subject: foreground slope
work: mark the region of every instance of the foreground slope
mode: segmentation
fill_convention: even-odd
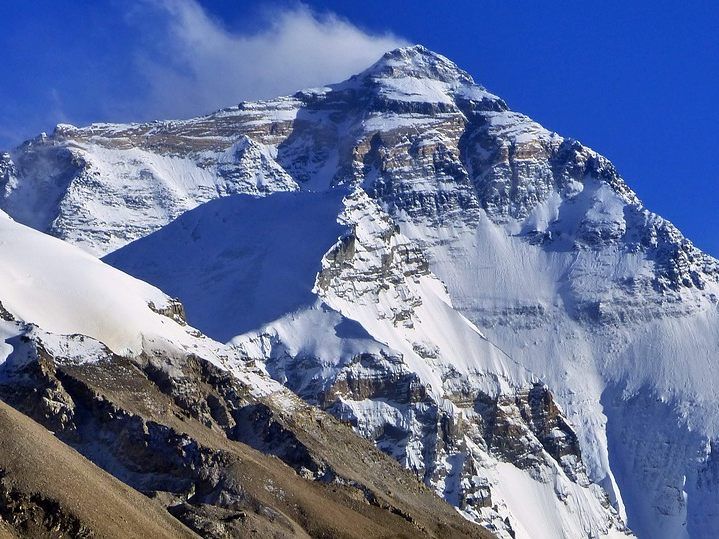
[[[89,532],[111,536],[123,529],[136,535],[192,535],[183,525],[206,537],[231,537],[257,533],[263,536],[366,536],[490,537],[488,532],[462,518],[397,464],[336,420],[308,405],[272,380],[246,357],[185,325],[182,306],[151,286],[126,275],[73,246],[18,224],[5,215],[0,216],[0,272],[2,279],[0,398],[19,412],[3,408],[0,417],[11,433],[0,442],[3,492],[9,497],[1,516],[6,523],[21,534],[52,535],[61,529],[70,534]],[[83,489],[67,490],[68,481],[55,481],[58,462],[86,475]],[[96,501],[107,504],[109,495],[119,502],[101,511]],[[59,438],[47,440],[52,435],[20,412],[42,424]],[[118,519],[126,519],[128,528],[117,528]],[[108,478],[107,471],[128,486]],[[170,513],[157,515],[163,505]],[[154,499],[145,501],[136,490]],[[18,444],[32,444],[18,451]]]
[[[607,159],[574,140],[567,139],[510,110],[501,99],[473,83],[471,77],[447,59],[418,46],[390,52],[364,72],[340,84],[300,92],[292,97],[244,104],[193,120],[131,125],[99,124],[80,129],[64,126],[2,157],[3,206],[25,222],[103,254],[161,227],[186,208],[233,192],[265,195],[288,190],[328,191],[344,186],[364,189],[428,265],[425,269],[410,264],[410,273],[430,272],[447,286],[450,303],[500,348],[551,387],[574,427],[589,479],[602,485],[631,527],[642,537],[713,537],[719,529],[715,446],[718,416],[713,392],[719,377],[714,360],[719,349],[718,262],[694,247],[673,225],[645,208]],[[338,262],[346,265],[330,288],[319,286],[333,279],[317,280],[317,294],[347,318],[369,320],[370,307],[352,310],[362,291],[343,303],[342,276],[350,281],[366,272],[364,253],[348,257],[340,244],[316,271]],[[372,296],[378,312],[407,312],[412,301],[401,286],[400,307],[382,291]],[[273,341],[305,342],[290,329],[302,327],[300,317],[290,317],[268,334]],[[406,334],[381,324],[365,332],[382,345],[407,343]],[[311,378],[334,380],[337,372],[320,362]],[[185,197],[187,185],[200,186],[204,197]],[[253,160],[233,149],[252,148]],[[283,357],[295,357],[302,349],[291,347]],[[165,164],[182,160],[182,173]],[[281,366],[274,357],[275,375],[282,379]],[[408,370],[432,361],[431,353]],[[242,178],[229,188],[227,178]],[[157,196],[158,185],[170,196]],[[165,201],[179,201],[168,211]],[[129,188],[134,196],[119,196]]]
[[[53,436],[49,431],[4,403],[0,401],[0,429],[3,433],[0,443],[0,467],[2,471],[0,490],[3,502],[0,517],[8,526],[9,536],[38,537],[60,534],[67,536],[140,537],[145,536],[173,538],[197,536],[175,519],[160,505],[112,477]],[[53,532],[47,529],[49,523]]]

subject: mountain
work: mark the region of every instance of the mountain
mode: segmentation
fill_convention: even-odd
[[[242,357],[252,357],[276,380],[342,420],[398,460],[464,514],[502,536],[536,537],[624,535],[624,520],[639,537],[714,537],[719,529],[718,471],[714,451],[719,415],[712,391],[719,377],[713,362],[719,348],[719,263],[693,246],[672,224],[645,208],[608,160],[582,144],[549,131],[506,105],[445,57],[418,46],[391,51],[365,71],[341,83],[266,101],[245,103],[196,119],[124,125],[61,126],[0,158],[1,207],[19,221],[70,242],[183,300],[191,323]]]
[[[247,356],[205,336],[185,323],[183,306],[150,285],[118,271],[76,247],[14,222],[5,214],[0,214],[0,273],[3,285],[0,295],[0,400],[0,423],[5,434],[0,442],[0,519],[3,533],[28,537],[95,536],[237,537],[253,533],[269,537],[309,536],[379,537],[384,535],[442,537],[491,537],[491,533],[465,520],[394,461],[332,417],[308,405],[272,379]]]

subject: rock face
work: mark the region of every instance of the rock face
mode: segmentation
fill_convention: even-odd
[[[0,159],[4,209],[21,221],[103,255],[135,240],[105,260],[161,287],[176,282],[179,290],[166,290],[187,304],[190,322],[239,348],[264,363],[276,379],[346,421],[416,473],[464,513],[506,536],[589,536],[622,531],[619,514],[640,537],[712,537],[719,529],[714,450],[719,424],[713,389],[719,380],[713,365],[719,341],[719,263],[694,247],[673,225],[645,208],[608,160],[580,143],[549,132],[477,84],[450,60],[418,46],[391,51],[367,70],[339,84],[267,101],[246,103],[197,119],[136,125],[60,126],[52,135],[31,141]],[[234,234],[225,244],[220,230],[256,230],[259,214],[251,214],[254,228],[220,202],[205,203],[168,225],[173,217],[208,200],[233,194],[260,196],[267,212],[267,245]],[[256,329],[235,313],[248,309],[241,296],[256,284],[248,275],[277,276],[268,260],[293,269],[279,279],[286,303],[269,293]],[[300,207],[322,205],[311,229],[276,202],[295,195],[308,197]],[[316,262],[271,255],[298,244],[291,230],[302,230]],[[556,519],[526,511],[550,500]],[[314,201],[335,194],[341,205]],[[181,283],[196,284],[186,299]],[[203,306],[194,321],[192,304]],[[209,251],[213,260],[197,260]],[[201,282],[211,271],[213,282]]]
[[[276,191],[297,190],[297,183],[274,161],[271,148],[245,137],[234,137],[229,145],[212,149],[199,146],[191,159],[176,152],[157,154],[151,131],[139,135],[148,142],[147,148],[139,148],[123,135],[116,138],[101,130],[97,133],[60,125],[50,137],[42,136],[23,145],[20,153],[12,157],[6,154],[0,162],[0,179],[6,202],[4,206],[18,221],[77,244],[94,254],[104,254],[157,229],[187,210],[216,197],[242,193],[258,195]],[[167,126],[159,124],[154,127],[168,136]]]
[[[0,536],[7,537],[103,537],[113,538],[149,536],[168,538],[178,537],[189,538],[198,536],[175,519],[159,504],[118,481],[54,437],[49,431],[4,403],[0,401],[0,425],[4,434],[0,445],[0,465],[2,469],[0,480]]]

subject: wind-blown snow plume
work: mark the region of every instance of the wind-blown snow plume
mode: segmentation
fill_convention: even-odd
[[[344,79],[372,62],[385,51],[405,43],[403,39],[390,34],[374,34],[366,32],[331,13],[317,14],[302,4],[289,8],[267,11],[254,33],[233,32],[215,20],[194,0],[153,0],[150,5],[161,10],[165,24],[159,30],[159,39],[153,38],[155,48],[139,53],[139,60],[150,87],[149,106],[160,116],[183,116],[205,112],[232,104],[242,99],[257,99],[290,93],[298,88],[321,85],[329,81]],[[129,18],[135,21],[138,12]]]

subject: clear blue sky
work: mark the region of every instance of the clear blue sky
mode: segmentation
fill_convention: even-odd
[[[609,157],[649,208],[672,220],[700,247],[719,257],[719,176],[715,163],[719,154],[719,2],[603,1],[590,2],[488,1],[475,0],[450,2],[373,0],[328,2],[308,0],[303,4],[321,18],[330,11],[370,35],[390,33],[408,42],[421,43],[451,58],[489,89],[503,97],[513,107],[563,135],[575,137]],[[61,121],[80,124],[101,120],[124,121],[149,119],[156,116],[200,114],[215,106],[228,105],[288,85],[287,81],[266,81],[259,88],[242,79],[241,73],[248,70],[252,79],[262,78],[251,62],[233,78],[223,76],[233,58],[218,59],[217,49],[227,48],[225,40],[217,39],[213,50],[187,37],[187,26],[171,29],[167,19],[167,5],[187,4],[193,0],[39,0],[0,3],[0,147],[8,147]],[[298,9],[296,2],[276,2],[206,0],[199,3],[216,26],[237,39],[237,62],[247,61],[243,36],[253,36],[272,24],[272,15]],[[177,63],[180,55],[183,62],[195,62],[192,77],[174,80],[163,67]],[[284,69],[268,60],[266,64],[291,76],[291,67]],[[272,47],[277,40],[271,39],[250,46]],[[186,39],[182,50],[171,39]],[[321,73],[338,71],[334,63]],[[382,45],[371,37],[362,43]],[[215,71],[201,67],[214,62]],[[212,79],[226,79],[224,87]]]

